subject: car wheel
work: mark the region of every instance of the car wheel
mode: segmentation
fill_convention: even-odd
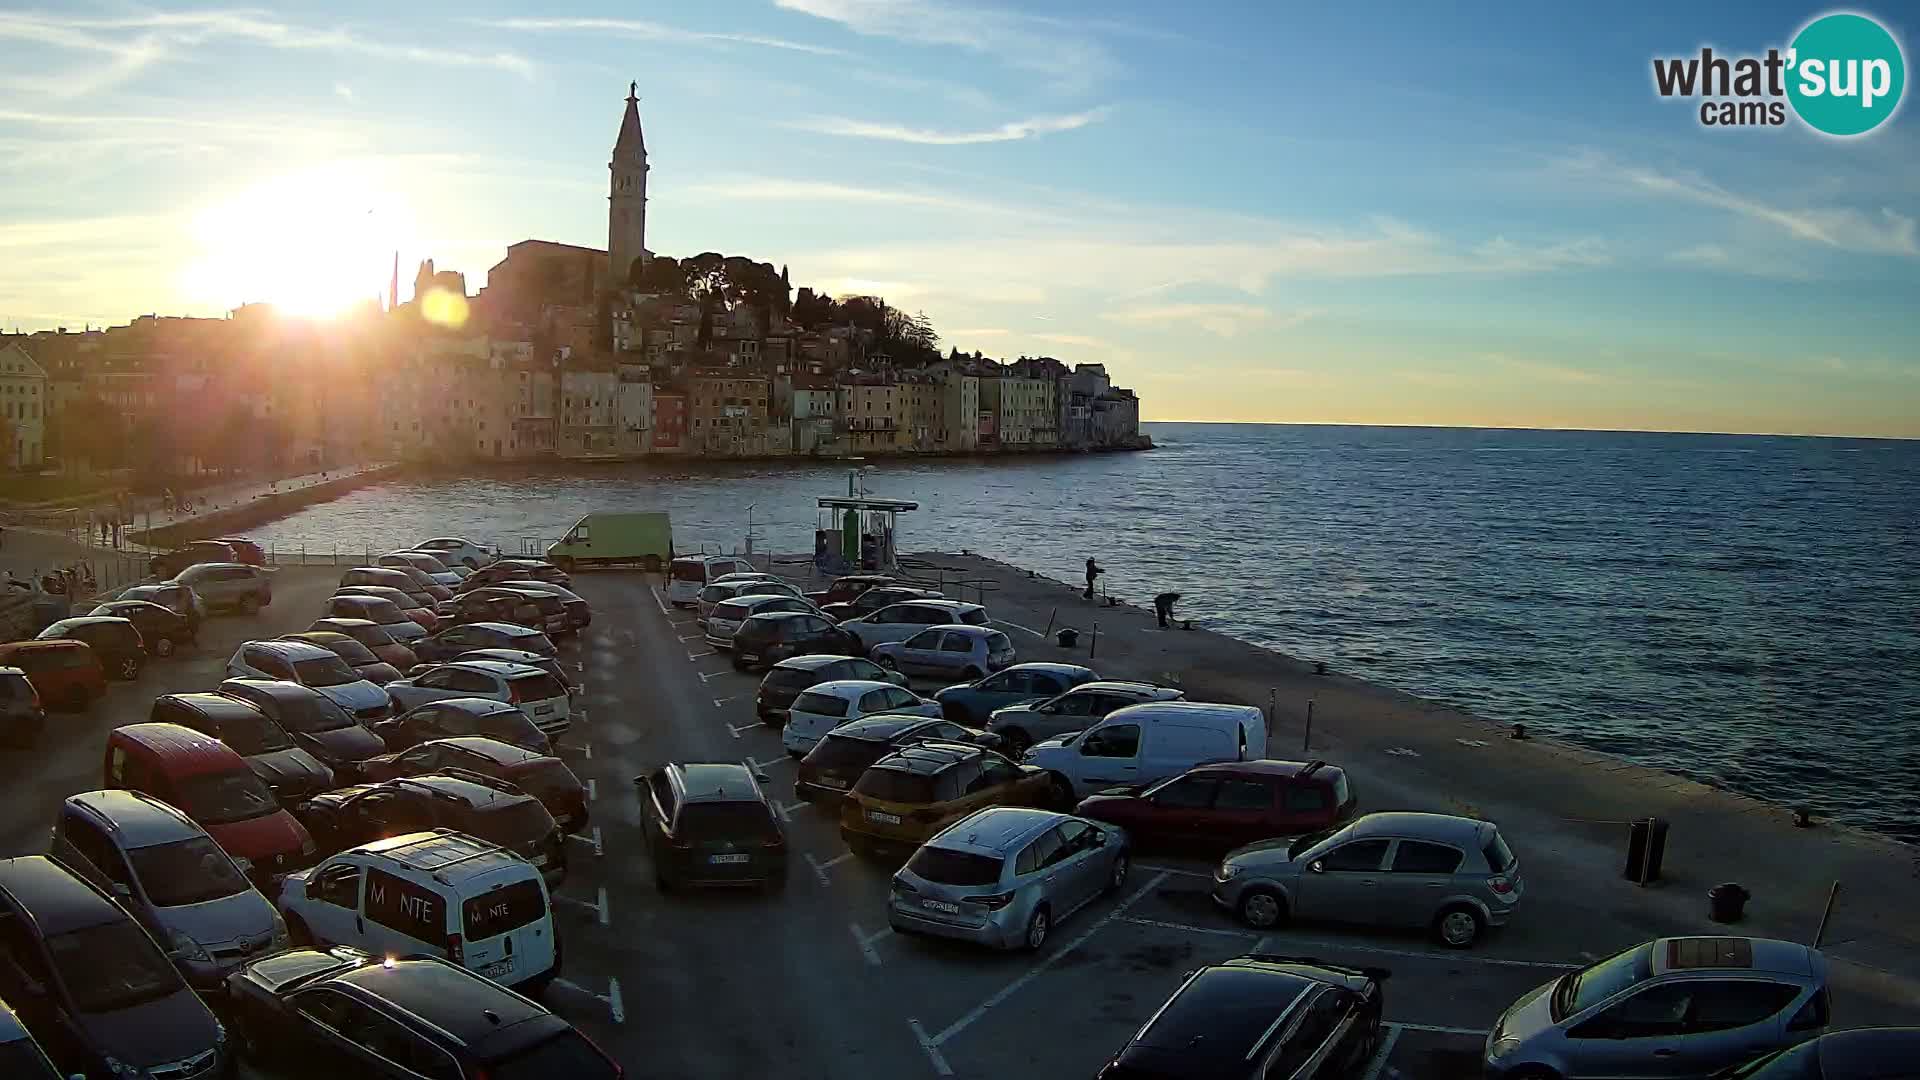
[[[127,657],[120,661],[118,669],[121,678],[126,681],[132,681],[139,676],[142,665],[140,659],[133,657]]]
[[[1110,871],[1107,886],[1107,891],[1117,891],[1124,886],[1129,870],[1129,858],[1123,851],[1116,859]]]
[[[1076,805],[1072,784],[1067,778],[1057,773],[1049,774],[1050,785],[1048,793],[1049,800],[1052,806],[1061,808],[1070,809]]]
[[[1022,729],[1016,728],[1012,728],[999,732],[1005,744],[1009,756],[1017,758],[1025,752],[1031,746],[1033,741],[1030,735]]]
[[[984,678],[984,673],[977,667],[973,666],[969,666],[962,671],[961,676],[964,680],[971,682]]]
[[[741,658],[736,654],[730,655],[730,662],[734,670],[739,671],[743,671],[747,670],[747,666]]]
[[[1464,949],[1472,946],[1484,930],[1484,921],[1477,911],[1467,906],[1454,906],[1441,911],[1436,918],[1434,925],[1435,933],[1441,943],[1451,948]]]
[[[301,917],[295,914],[289,914],[286,918],[289,937],[292,943],[297,946],[314,946],[316,942],[310,929]]]
[[[175,650],[175,645],[171,638],[161,637],[155,641],[155,655],[162,658],[166,658],[172,656]]]
[[[1237,909],[1241,920],[1255,929],[1269,929],[1280,924],[1286,917],[1286,903],[1276,891],[1263,888],[1253,888],[1243,893]]]
[[[260,605],[258,597],[252,594],[248,594],[241,597],[238,603],[238,611],[244,615],[253,615],[258,612]]]
[[[1051,929],[1050,914],[1049,909],[1044,905],[1040,905],[1034,912],[1028,922],[1023,940],[1024,948],[1028,951],[1037,951],[1043,947]]]
[[[892,673],[899,673],[899,669],[896,661],[890,656],[882,656],[875,661],[879,666]]]

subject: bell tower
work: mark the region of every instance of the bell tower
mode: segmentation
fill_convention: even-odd
[[[648,164],[638,106],[637,83],[631,83],[621,127],[610,159],[609,283],[616,286],[627,282],[633,261],[643,258],[645,252],[646,194]]]

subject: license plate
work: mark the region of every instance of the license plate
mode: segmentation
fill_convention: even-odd
[[[821,777],[818,781],[820,785],[825,787],[843,790],[847,789],[849,785],[846,780],[832,777]]]
[[[870,821],[893,825],[900,825],[903,819],[897,815],[868,809],[866,816]]]
[[[750,856],[746,854],[715,854],[708,857],[711,864],[720,865],[735,865],[748,863]]]
[[[489,979],[497,980],[512,974],[515,965],[513,959],[507,959],[484,965],[477,970],[479,974]]]
[[[528,861],[535,867],[544,867],[548,864],[549,856],[542,854],[531,857]]]
[[[957,914],[959,909],[957,904],[949,902],[928,899],[922,901],[922,907],[943,912]]]
[[[550,705],[542,705],[534,707],[534,715],[546,715],[551,714],[554,710],[554,706]]]

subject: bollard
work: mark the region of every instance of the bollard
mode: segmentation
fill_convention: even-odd
[[[1303,734],[1302,752],[1307,752],[1310,744],[1311,731],[1315,706],[1315,700],[1310,698],[1307,704],[1305,727]]]
[[[1089,657],[1090,661],[1093,658],[1097,649],[1098,635],[1098,624],[1096,622],[1092,624]]]
[[[1832,884],[1813,942],[1813,947],[1818,949],[1822,944],[1836,900],[1840,882],[1836,879]]]
[[[1044,638],[1051,636],[1051,632],[1057,616],[1057,605],[1050,613],[1046,631],[1041,636]]]

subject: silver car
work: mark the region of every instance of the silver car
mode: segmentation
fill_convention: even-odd
[[[985,728],[1006,738],[1009,746],[1023,749],[1038,741],[1083,731],[1114,710],[1147,702],[1181,700],[1185,696],[1181,690],[1148,683],[1112,680],[1096,680],[1078,684],[1053,697],[994,709],[989,717]]]
[[[272,603],[271,573],[263,568],[237,563],[203,563],[184,568],[172,581],[191,587],[209,608],[231,608],[243,614],[251,614]]]
[[[1747,937],[1675,937],[1644,943],[1558,978],[1522,996],[1491,1028],[1485,1050],[1485,1076],[1493,1080],[1521,1080],[1532,1077],[1596,1078],[1626,1076],[1656,1078],[1701,1077],[1820,1035],[1828,1024],[1827,961],[1819,951],[1794,942]]]
[[[717,604],[708,612],[704,628],[704,640],[711,648],[731,651],[734,634],[745,620],[753,615],[781,612],[796,612],[820,615],[819,609],[808,600],[783,595],[750,593]]]
[[[1006,634],[988,627],[952,624],[931,627],[903,641],[882,643],[871,648],[870,657],[883,667],[913,675],[952,678],[977,679],[1008,666],[1014,662],[1014,647]]]
[[[945,829],[921,846],[892,880],[888,922],[895,931],[961,939],[1000,949],[1040,949],[1053,927],[1098,896],[1123,886],[1129,867],[1127,835],[1117,827],[1069,815],[1027,808],[986,808]]]
[[[232,859],[199,826],[171,806],[145,794],[124,790],[103,790],[73,795],[64,801],[51,836],[49,854],[68,869],[107,890],[162,945],[189,985],[203,992],[221,987],[227,974],[245,964],[289,945],[287,927],[270,902],[252,885]]]
[[[725,575],[729,580],[715,582],[704,587],[696,600],[696,627],[704,631],[714,607],[723,602],[744,596],[783,596],[804,599],[800,589],[776,579],[747,578],[742,575]]]
[[[1229,852],[1215,872],[1212,898],[1251,926],[1264,931],[1289,918],[1432,930],[1441,943],[1456,948],[1471,947],[1487,927],[1506,924],[1524,891],[1518,863],[1495,824],[1470,818],[1420,813],[1392,812],[1364,815],[1334,833],[1263,841]]]

